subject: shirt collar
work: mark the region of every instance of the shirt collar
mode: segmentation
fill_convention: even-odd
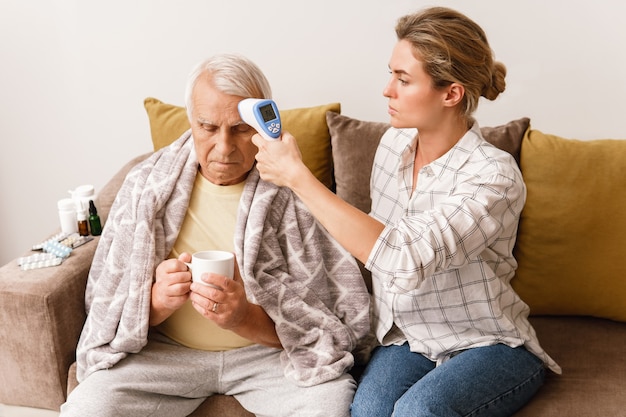
[[[449,171],[457,171],[465,164],[470,156],[475,150],[479,146],[484,143],[478,122],[474,122],[472,126],[450,150],[440,157],[425,166],[429,168],[435,176],[439,177]],[[415,150],[415,138],[411,145]]]

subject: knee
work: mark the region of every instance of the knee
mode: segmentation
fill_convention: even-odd
[[[354,399],[350,408],[351,412],[351,417],[368,417],[391,416],[393,409],[393,401],[390,399],[380,395],[376,395],[376,393],[370,393],[373,395],[370,395],[362,390],[357,389]]]
[[[88,380],[78,385],[69,395],[66,402],[61,405],[59,417],[73,417],[96,416],[106,417],[107,416],[116,416],[120,415],[120,411],[117,406],[118,401],[114,400],[112,395],[109,394],[105,389],[101,389],[97,384],[90,384],[91,380]]]
[[[390,415],[393,417],[402,417],[406,416],[417,417],[433,416],[436,414],[425,413],[426,409],[424,403],[417,406],[416,401],[414,398],[410,401],[405,398],[400,398],[394,405],[393,411]]]
[[[65,403],[61,407],[59,417],[71,417],[98,416],[114,416],[119,415],[119,410],[115,410],[111,407],[114,407],[113,402],[99,395],[86,397],[87,396],[70,395]]]
[[[443,398],[435,392],[429,392],[426,390],[422,392],[412,391],[410,395],[408,393],[399,398],[394,405],[393,411],[390,415],[393,417],[426,417],[449,416],[461,416],[462,414],[457,411],[449,404],[447,404]]]
[[[292,408],[291,410],[284,409],[289,416],[302,414],[302,409],[307,411],[303,414],[309,417],[326,417],[330,416],[345,417],[350,417],[350,406],[354,396],[356,388],[356,383],[350,375],[346,374],[338,378],[318,385],[305,388],[299,388],[294,395],[300,399],[293,399]]]

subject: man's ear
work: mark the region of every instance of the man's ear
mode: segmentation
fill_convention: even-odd
[[[464,86],[460,84],[456,83],[452,83],[446,88],[447,92],[446,96],[444,100],[444,105],[446,106],[453,107],[460,103],[463,99],[465,92]]]

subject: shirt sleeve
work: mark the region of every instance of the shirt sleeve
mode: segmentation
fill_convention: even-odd
[[[445,194],[437,193],[439,199],[430,210],[412,210],[410,206],[407,214],[394,223],[386,226],[371,251],[366,266],[382,280],[388,291],[401,293],[417,289],[425,277],[460,269],[472,263],[483,263],[488,251],[501,251],[497,244],[501,240],[510,241],[505,252],[510,250],[514,243],[519,217],[525,198],[524,185],[520,178],[494,173],[486,177],[470,175],[454,184],[452,190]]]

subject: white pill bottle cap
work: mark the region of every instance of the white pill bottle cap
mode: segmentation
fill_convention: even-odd
[[[89,200],[93,200],[97,206],[97,198],[94,186],[89,184],[81,185],[77,187],[73,190],[69,190],[71,197],[74,201],[76,206],[76,211],[79,212],[83,210],[87,210],[89,206]]]

